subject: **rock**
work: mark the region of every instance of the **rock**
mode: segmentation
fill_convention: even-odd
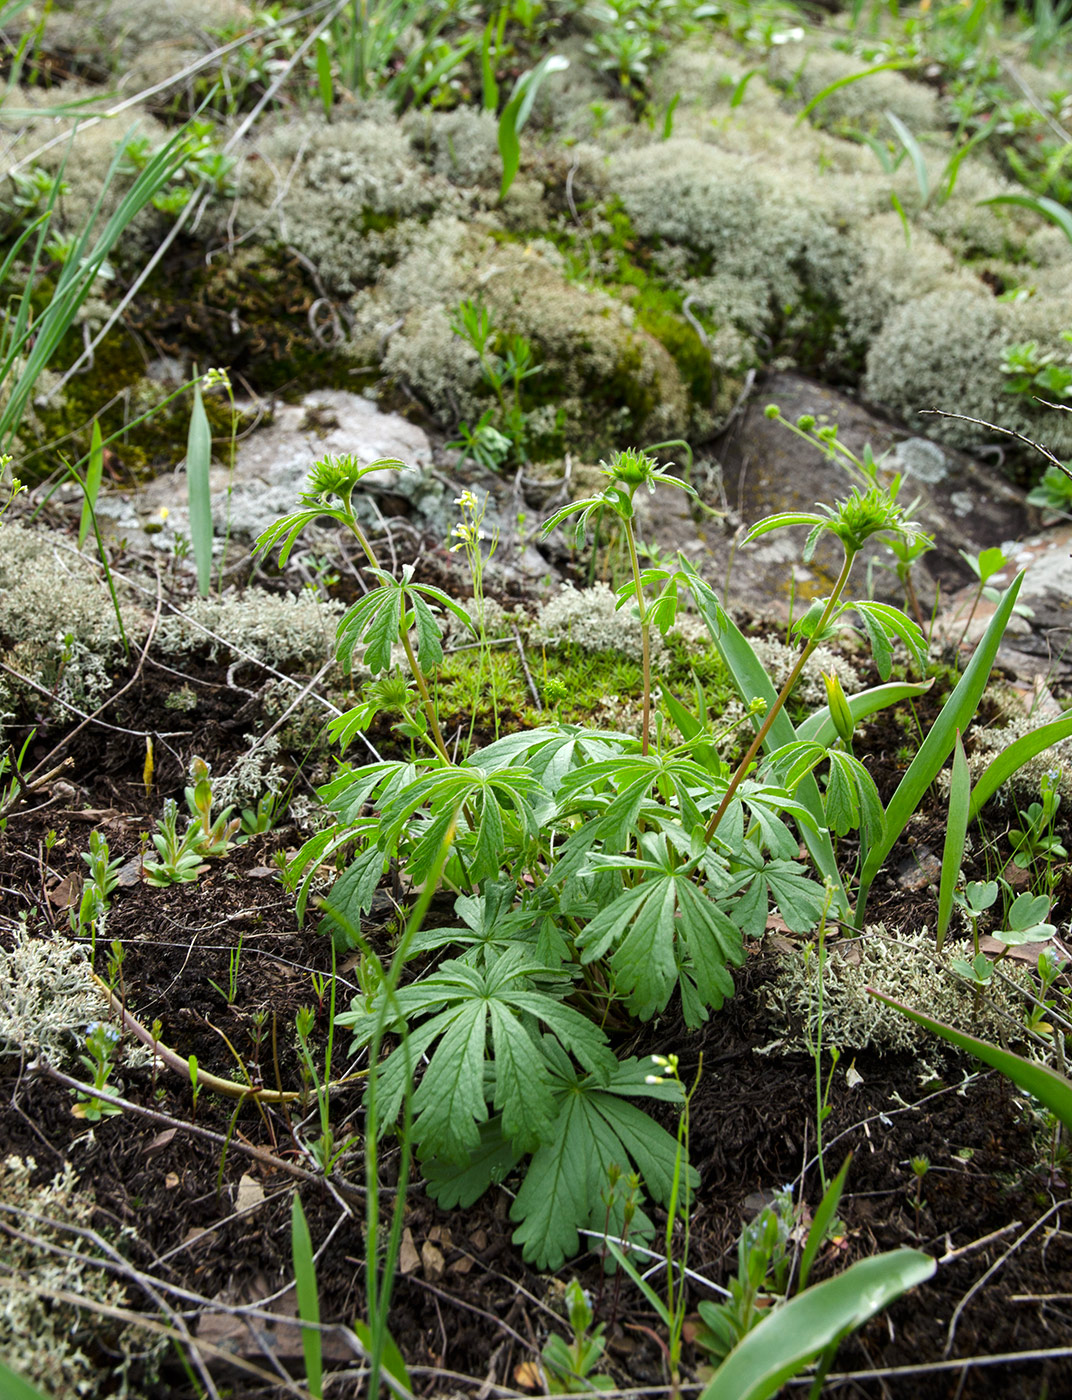
[[[433,506],[445,496],[444,484],[431,475],[432,449],[424,430],[395,414],[384,413],[368,398],[341,390],[323,390],[307,394],[299,404],[277,406],[270,422],[238,445],[233,481],[226,466],[215,465],[210,476],[216,537],[225,535],[229,508],[231,536],[251,541],[280,517],[295,509],[312,465],[322,456],[353,454],[365,465],[380,458],[397,458],[413,470],[385,468],[366,477],[354,500],[359,512],[374,520],[378,509],[387,514]],[[158,476],[141,493],[136,510],[128,498],[104,497],[100,510],[128,530],[163,521],[164,527],[154,534],[154,543],[171,552],[176,531],[188,534],[187,487],[184,469]]]

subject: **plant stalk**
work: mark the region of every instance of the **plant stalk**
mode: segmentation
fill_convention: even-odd
[[[639,562],[631,518],[623,518],[623,524],[629,551],[640,621],[642,644],[643,690],[642,755],[649,754],[651,695],[650,629],[641,581]]]
[[[705,839],[710,842],[748,770],[766,738],[777,716],[783,708],[799,677],[807,660],[818,645],[823,632],[838,603],[847,583],[856,551],[846,551],[846,557],[832,593],[812,636],[807,642],[747,752],[741,761],[719,806],[709,822],[705,832]]]

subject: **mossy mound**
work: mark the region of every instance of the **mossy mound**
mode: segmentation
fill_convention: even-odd
[[[980,284],[968,283],[935,291],[894,310],[875,339],[868,354],[864,393],[910,423],[919,422],[918,410],[937,408],[981,419],[1043,442],[1059,457],[1072,458],[1072,422],[1068,415],[1045,408],[1028,396],[1009,392],[1009,376],[1002,371],[1003,352],[1010,345],[1031,341],[1061,360],[1067,360],[1068,344],[1060,334],[1072,326],[1072,295],[1008,302],[997,299]],[[994,439],[984,428],[957,420],[924,420],[929,435],[958,447],[969,448]]]

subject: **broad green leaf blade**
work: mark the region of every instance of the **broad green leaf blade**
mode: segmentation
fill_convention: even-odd
[[[919,683],[893,682],[873,687],[846,698],[855,724],[884,708],[924,694],[933,686],[933,680]],[[825,746],[831,745],[838,736],[827,705],[812,713],[797,726],[796,732],[799,740],[810,740]]]
[[[950,786],[948,816],[941,868],[936,935],[937,951],[941,951],[952,916],[954,892],[963,856],[969,818],[969,804],[971,796],[970,774],[959,730],[956,736]]]
[[[1066,1128],[1072,1129],[1072,1081],[1047,1066],[1027,1059],[951,1027],[868,987],[868,994],[960,1049],[996,1069],[1038,1100],[1057,1117]]]
[[[954,746],[956,733],[965,731],[973,718],[989,678],[996,654],[1014,608],[1024,577],[1022,571],[1001,597],[985,633],[956,687],[931,728],[887,807],[885,834],[868,853],[863,865],[854,925],[863,928],[868,893],[875,877]]]
[[[857,1328],[905,1292],[932,1277],[937,1264],[932,1257],[916,1250],[900,1250],[859,1261],[839,1276],[803,1292],[788,1303],[777,1307],[732,1350],[702,1394],[700,1400],[768,1400],[838,1338]]]
[[[852,1158],[851,1152],[846,1158],[839,1172],[826,1191],[814,1215],[801,1259],[797,1292],[802,1293],[806,1288],[812,1265],[834,1219],[843,1191]]]
[[[487,1009],[483,1000],[475,1000],[466,1004],[444,1035],[414,1095],[415,1133],[424,1149],[462,1164],[479,1145],[478,1124],[488,1119],[488,1112],[483,1093],[483,1072],[486,1038]]]
[[[711,634],[717,650],[729,670],[738,694],[746,705],[753,698],[762,698],[772,707],[778,697],[753,649],[719,603],[713,591],[685,561],[681,561],[697,606]],[[830,836],[827,830],[821,794],[814,778],[809,776],[801,784],[794,795],[815,819],[816,829],[801,825],[801,834],[820,875],[831,882],[835,891],[834,915],[845,917],[849,914],[849,901],[837,865]],[[797,734],[788,716],[782,710],[775,719],[764,745],[768,754],[795,741]]]
[[[497,1116],[480,1126],[480,1143],[464,1167],[433,1156],[423,1159],[421,1165],[429,1194],[444,1210],[459,1207],[466,1209],[475,1203],[491,1185],[501,1182],[516,1166],[523,1155],[503,1136],[501,1120]]]
[[[994,758],[980,776],[972,791],[968,817],[969,822],[974,819],[991,796],[1026,763],[1046,749],[1072,735],[1072,711],[1060,718],[1033,731],[1010,744]]]
[[[202,597],[208,597],[211,583],[213,530],[209,476],[212,444],[210,425],[205,411],[199,383],[195,385],[188,436],[187,455],[188,499],[191,539],[196,565],[199,591]]]
[[[292,1252],[299,1317],[303,1323],[314,1324],[301,1329],[302,1343],[309,1391],[314,1400],[322,1400],[322,1342],[318,1327],[320,1316],[314,1257],[309,1230],[299,1196],[296,1190],[292,1207]]]
[[[551,1137],[554,1106],[546,1072],[538,1046],[509,1008],[495,999],[489,1001],[495,1072],[494,1107],[502,1111],[502,1130],[518,1150],[531,1152]]]
[[[102,438],[99,420],[95,418],[92,427],[89,458],[84,489],[84,497],[78,536],[78,546],[81,550],[92,524],[102,479],[103,467],[103,453]]]

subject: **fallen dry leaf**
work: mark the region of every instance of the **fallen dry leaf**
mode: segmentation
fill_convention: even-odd
[[[399,1270],[404,1276],[415,1272],[420,1265],[420,1256],[415,1246],[411,1229],[407,1228],[403,1231],[399,1255]]]
[[[435,1282],[442,1278],[445,1268],[445,1263],[443,1254],[437,1246],[428,1240],[421,1246],[421,1257],[425,1279],[431,1282]]]
[[[543,1390],[543,1378],[538,1364],[532,1361],[525,1361],[518,1364],[514,1370],[514,1376],[515,1384],[522,1389],[533,1390]]]
[[[249,1174],[243,1174],[240,1179],[237,1191],[235,1205],[236,1211],[243,1211],[256,1206],[264,1201],[264,1190],[260,1183]]]

